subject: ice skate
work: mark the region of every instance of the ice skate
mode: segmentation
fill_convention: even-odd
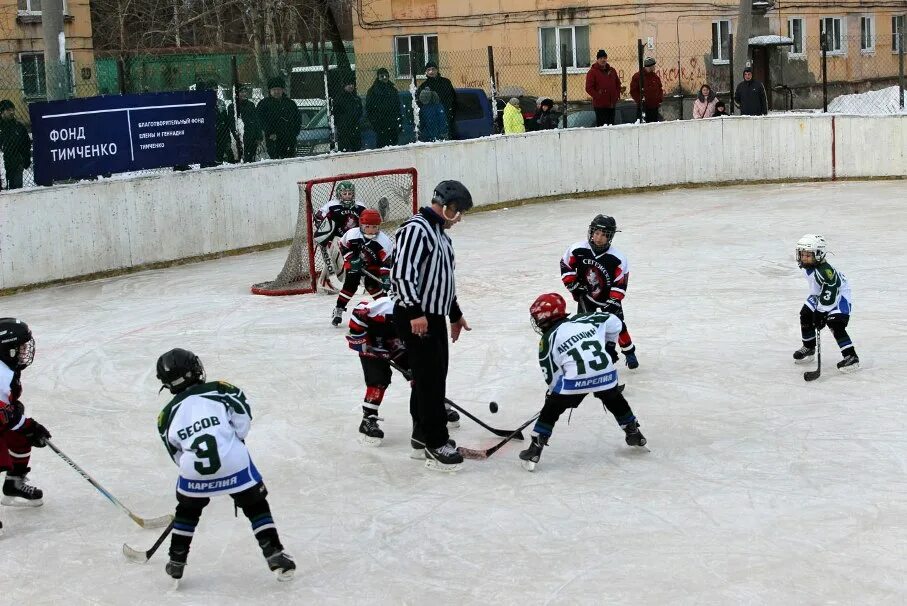
[[[378,421],[383,420],[374,415],[363,417],[358,430],[360,435],[359,440],[361,444],[371,446],[376,446],[380,445],[384,437],[384,431],[378,426]]]
[[[854,372],[860,368],[860,364],[858,356],[855,353],[844,357],[837,365],[838,370],[843,373],[850,373]]]
[[[447,406],[446,408],[447,424],[448,429],[460,428],[460,415],[456,410],[451,407]]]
[[[424,454],[426,462],[424,467],[435,471],[452,472],[460,469],[462,465],[463,459],[462,455],[458,452],[455,446],[450,441],[438,448],[433,448],[425,447]]]
[[[640,431],[638,422],[633,421],[622,427],[626,435],[625,437],[626,443],[630,446],[641,447],[645,447],[647,443],[646,439]]]
[[[275,573],[279,582],[286,582],[292,580],[295,573],[296,565],[291,556],[282,550],[267,557],[267,562],[270,570]]]
[[[527,449],[520,452],[518,457],[521,459],[523,468],[530,472],[534,470],[540,458],[540,456],[545,445],[547,445],[547,438],[540,436],[532,436],[532,440],[530,445]]]
[[[0,500],[0,504],[7,506],[20,507],[37,507],[43,505],[43,494],[42,490],[30,485],[27,479],[27,474],[30,469],[26,468],[25,472],[20,476],[13,475],[8,472],[2,490],[3,496]]]
[[[410,458],[416,460],[425,460],[425,443],[418,438],[412,437],[410,442],[411,448]],[[449,438],[447,444],[453,448],[457,447],[455,440]]]
[[[810,347],[804,346],[794,352],[793,355],[796,364],[802,364],[810,362],[814,359],[815,353],[815,347]]]
[[[331,325],[337,327],[342,323],[343,312],[345,311],[344,308],[337,307],[332,311],[332,316]]]

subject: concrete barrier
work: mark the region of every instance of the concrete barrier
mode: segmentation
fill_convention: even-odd
[[[321,176],[413,166],[420,172],[420,202],[427,203],[434,183],[443,179],[460,179],[469,186],[478,205],[553,196],[655,186],[746,181],[824,179],[839,177],[902,177],[907,171],[907,123],[903,117],[858,117],[818,115],[782,115],[763,118],[727,118],[593,129],[575,129],[490,137],[471,141],[415,145],[404,148],[242,165],[125,179],[115,179],[6,193],[0,196],[0,290],[210,255],[276,242],[292,237],[299,201],[297,182]]]

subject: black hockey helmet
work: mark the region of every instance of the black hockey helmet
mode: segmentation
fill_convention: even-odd
[[[0,359],[12,370],[23,370],[32,363],[35,353],[35,343],[30,330],[27,324],[17,319],[16,318],[0,318]]]
[[[432,200],[444,206],[453,205],[455,209],[458,213],[465,213],[473,207],[473,203],[471,194],[467,188],[460,182],[455,180],[446,180],[439,183],[434,190]]]
[[[589,226],[588,233],[588,238],[590,245],[597,252],[601,252],[610,246],[617,231],[616,220],[612,217],[607,215],[599,214],[592,221]],[[592,242],[592,236],[595,231],[603,231],[606,235],[608,239],[608,243],[603,247],[596,247]],[[601,248],[601,250],[596,249]]]
[[[167,388],[174,394],[178,394],[194,385],[205,381],[205,371],[199,358],[193,352],[180,348],[175,348],[160,356],[156,366],[158,380],[162,382],[162,389]]]

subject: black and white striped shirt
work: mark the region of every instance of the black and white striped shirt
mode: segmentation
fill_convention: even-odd
[[[392,294],[407,311],[410,318],[416,318],[426,314],[450,315],[451,321],[458,321],[462,314],[457,303],[454,275],[455,258],[451,240],[444,230],[444,220],[429,207],[425,207],[401,225],[395,235],[396,242],[391,273]]]

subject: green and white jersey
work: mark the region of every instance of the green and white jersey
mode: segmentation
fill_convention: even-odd
[[[850,286],[844,273],[836,270],[828,263],[824,261],[815,267],[804,267],[805,274],[810,290],[810,295],[807,300],[807,305],[812,309],[831,314],[839,313],[848,315],[851,313],[852,297]]]
[[[251,411],[242,390],[228,383],[216,381],[196,385],[175,396],[159,415],[158,428],[162,441],[180,470],[177,492],[188,496],[209,497],[240,492],[257,484],[262,478],[252,462],[248,451],[243,441],[249,433],[251,425]]]
[[[609,389],[617,385],[617,371],[606,348],[607,343],[615,344],[624,325],[618,317],[604,312],[576,314],[546,332],[541,338],[539,346],[539,362],[551,393],[564,394],[592,393]]]

